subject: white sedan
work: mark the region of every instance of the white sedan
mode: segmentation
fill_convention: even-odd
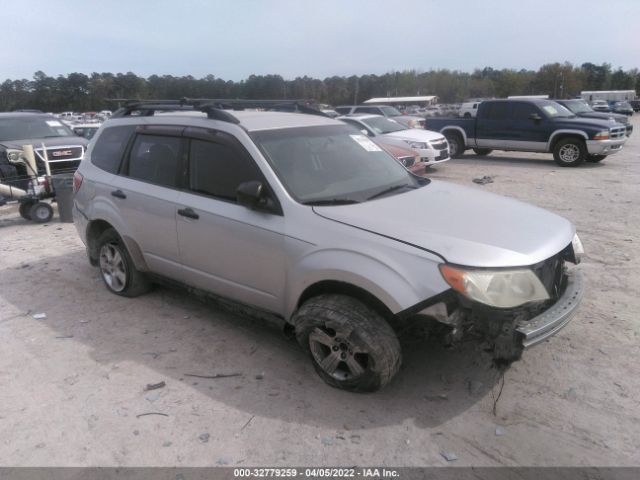
[[[337,119],[354,126],[368,136],[388,144],[404,147],[409,147],[418,153],[424,163],[431,165],[450,160],[448,142],[441,133],[421,129],[409,128],[392,119],[377,115],[346,115],[337,118]]]

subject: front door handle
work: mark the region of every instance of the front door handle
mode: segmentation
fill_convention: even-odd
[[[182,216],[193,219],[198,219],[199,215],[192,209],[188,207],[182,209],[178,209],[177,213]]]
[[[120,190],[118,189],[119,190],[112,191],[111,194],[113,196],[122,199],[126,199],[126,194]]]

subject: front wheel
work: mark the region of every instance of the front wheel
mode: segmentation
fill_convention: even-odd
[[[587,156],[587,151],[584,143],[581,139],[573,138],[567,138],[558,141],[553,150],[554,159],[557,164],[563,167],[574,167],[578,166],[584,162]]]
[[[592,163],[597,163],[605,159],[606,157],[606,155],[588,155],[586,161]]]
[[[464,151],[464,141],[460,135],[456,133],[448,133],[444,135],[448,141],[449,147],[450,158],[458,158],[463,155]]]
[[[298,342],[310,355],[314,368],[322,379],[331,386],[354,392],[370,392],[378,390],[390,382],[401,366],[401,347],[394,331],[381,315],[358,300],[349,296],[334,294],[316,296],[305,302],[295,315],[294,322]]]
[[[473,150],[476,155],[480,156],[484,156],[488,155],[493,151],[492,149],[480,148],[474,148]]]
[[[22,218],[26,220],[31,220],[31,218],[30,211],[33,205],[33,203],[27,202],[21,202],[19,206],[19,213]]]
[[[120,237],[114,229],[110,228],[102,233],[98,240],[98,260],[101,276],[106,286],[111,292],[121,296],[132,297],[142,295],[150,290],[151,284],[144,274],[137,270],[123,242]]]

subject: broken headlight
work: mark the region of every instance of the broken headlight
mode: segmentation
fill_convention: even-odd
[[[473,300],[496,308],[513,308],[529,302],[546,300],[550,298],[548,293],[540,280],[533,271],[527,268],[521,268],[500,270],[466,269],[462,267],[455,267],[442,263],[439,268],[444,279],[453,289]]]

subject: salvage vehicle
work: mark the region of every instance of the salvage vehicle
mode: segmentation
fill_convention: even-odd
[[[178,101],[131,102],[113,114],[93,139],[74,179],[74,221],[92,265],[97,267],[108,291],[129,298],[148,292],[153,282],[167,280],[281,322],[307,352],[317,373],[329,385],[351,391],[374,391],[388,384],[400,369],[402,354],[397,332],[411,322],[436,322],[449,331],[451,342],[472,334],[484,338],[497,361],[509,362],[519,358],[524,348],[537,344],[559,331],[575,314],[585,289],[578,265],[583,249],[572,223],[543,209],[483,191],[413,175],[369,138],[340,121],[314,114],[222,110],[219,102],[185,99]],[[435,205],[428,213],[406,205]]]
[[[608,102],[604,100],[594,100],[591,105],[593,110],[599,112],[611,112],[611,110],[610,106]]]
[[[357,105],[353,106],[343,106],[335,107],[335,111],[342,115],[366,114],[371,115],[380,115],[394,120],[409,128],[413,128],[424,129],[424,118],[420,116],[409,115],[405,115],[396,108],[388,105],[381,105],[377,106],[373,105]]]
[[[624,125],[626,129],[626,135],[630,136],[633,130],[633,126],[627,115],[612,113],[598,112],[594,111],[588,103],[581,99],[576,99],[564,100],[556,99],[555,101],[569,110],[575,115],[582,118],[592,118],[602,120],[610,120]]]
[[[617,101],[610,103],[611,112],[624,115],[631,116],[635,113],[631,105],[626,101]]]
[[[577,117],[570,111],[553,100],[533,99],[493,100],[483,101],[479,106],[476,118],[435,118],[427,120],[426,128],[443,133],[449,142],[451,156],[455,158],[461,156],[467,148],[471,148],[477,155],[484,156],[495,150],[552,153],[557,164],[563,167],[575,167],[586,161],[599,162],[608,156],[620,152],[626,141],[626,127],[609,121]]]
[[[21,158],[23,145],[34,145],[38,174],[45,174],[44,156],[47,155],[52,174],[72,172],[76,169],[83,157],[88,140],[77,136],[62,122],[51,115],[45,114],[23,113],[0,113],[0,182],[3,178],[28,177],[32,172],[28,172],[20,165],[11,162],[10,160]],[[25,186],[15,185],[21,188]]]
[[[417,151],[425,165],[432,165],[450,160],[449,146],[445,138],[442,134],[433,131],[408,128],[394,120],[377,115],[361,114],[357,115],[342,116],[337,119],[355,127],[368,137],[373,138],[387,144],[391,144],[401,147],[409,147]]]

